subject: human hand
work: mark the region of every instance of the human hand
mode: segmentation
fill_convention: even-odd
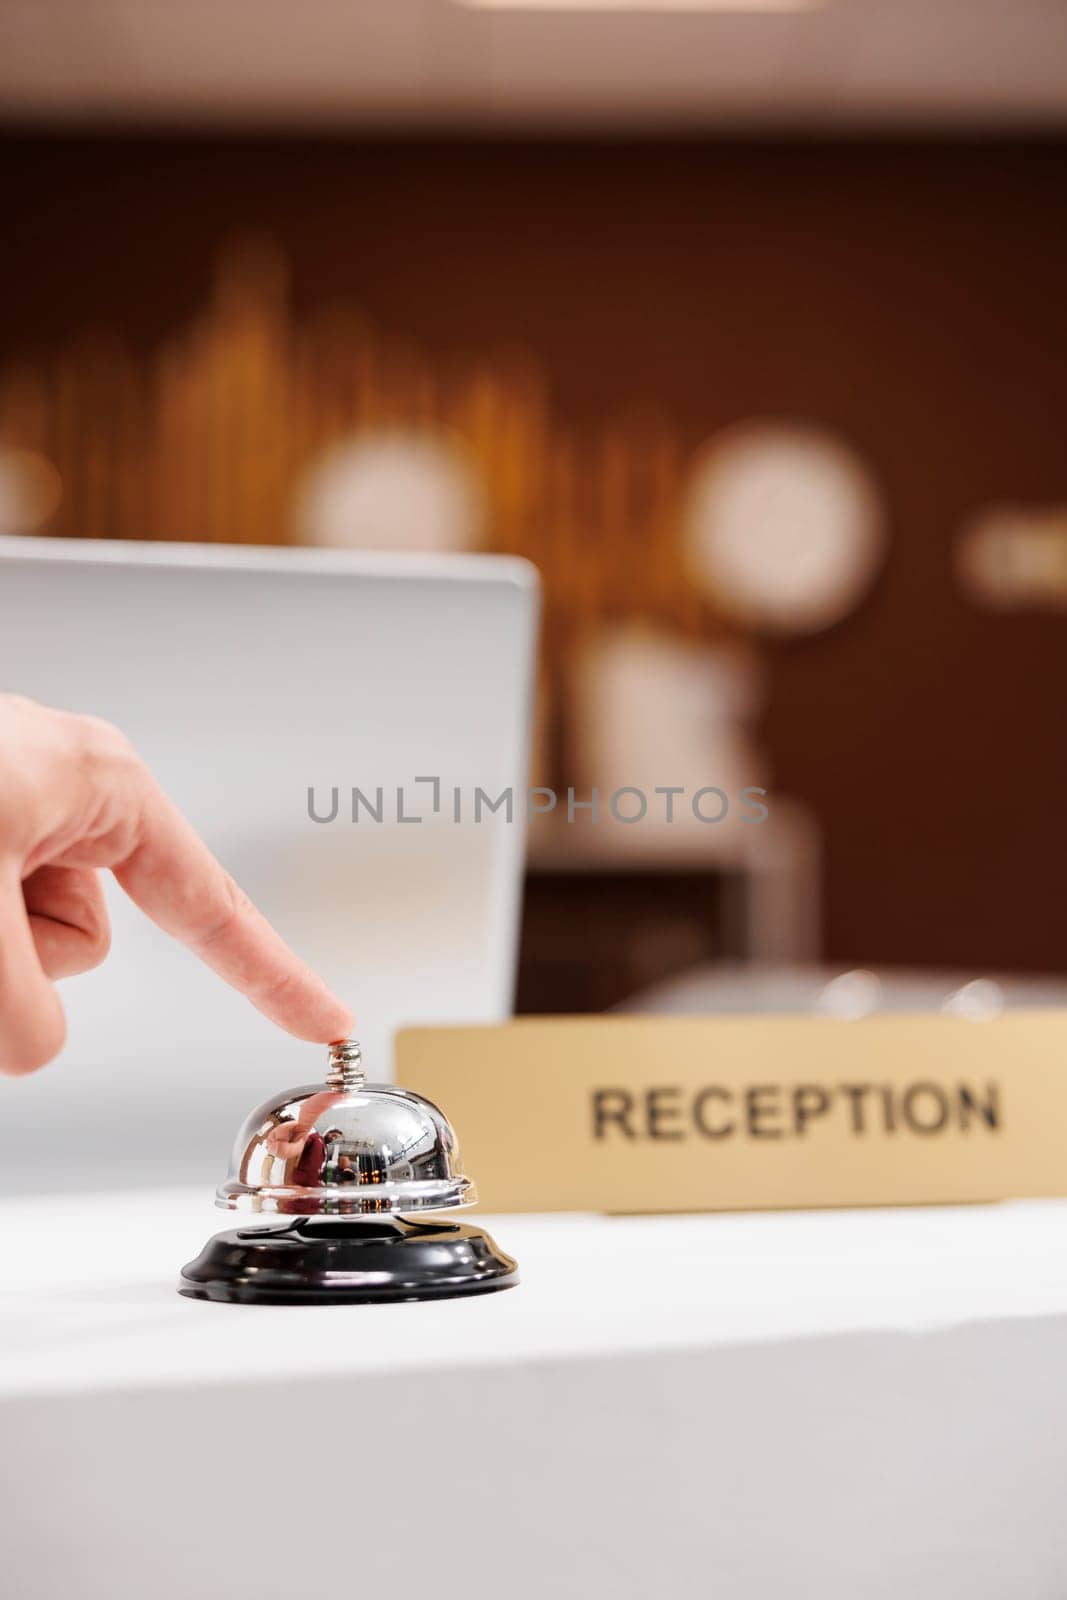
[[[98,869],[109,868],[125,892],[166,932],[182,942],[274,1022],[301,1039],[326,1043],[352,1033],[353,1016],[316,974],[295,956],[214,857],[161,789],[120,731],[99,719],[48,709],[20,697],[0,695],[0,1071],[17,1074],[33,1071],[55,1057],[66,1039],[66,1020],[53,980],[95,968],[109,952],[110,930]]]

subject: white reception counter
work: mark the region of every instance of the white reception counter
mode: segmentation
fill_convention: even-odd
[[[1062,1600],[1067,1584],[1067,1201],[940,1209],[659,1218],[531,1216],[484,1219],[524,1272],[519,1289],[468,1300],[372,1307],[264,1308],[193,1303],[174,1292],[179,1266],[228,1221],[201,1193],[167,1192],[0,1204],[0,1592],[14,1600],[300,1599],[320,1593],[505,1600],[591,1595],[631,1600],[681,1593],[764,1600],[785,1596],[910,1600]]]

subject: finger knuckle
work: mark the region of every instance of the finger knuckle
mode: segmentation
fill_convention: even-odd
[[[269,975],[260,980],[249,993],[257,1004],[272,1006],[283,1004],[298,987],[298,980],[292,973],[287,972],[281,974]]]
[[[38,703],[26,696],[15,693],[2,693],[0,697],[0,713],[12,719],[17,718],[21,720],[43,713],[45,709]]]
[[[91,792],[106,794],[120,786],[128,791],[141,765],[132,744],[120,728],[105,719],[90,715],[70,714],[67,733],[73,742],[74,758]]]
[[[136,754],[130,741],[120,728],[105,719],[92,715],[80,714],[73,717],[83,749],[91,759],[106,762],[123,762],[136,760]]]
[[[226,876],[221,887],[219,899],[210,917],[196,936],[195,945],[198,950],[203,951],[225,939],[251,908],[252,903],[247,895],[233,879]]]

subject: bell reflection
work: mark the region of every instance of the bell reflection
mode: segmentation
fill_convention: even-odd
[[[474,1204],[474,1187],[461,1171],[454,1131],[440,1110],[424,1098],[392,1085],[366,1083],[358,1046],[345,1040],[332,1048],[326,1083],[290,1091],[254,1111],[239,1134],[228,1180],[219,1190],[219,1200],[226,1208],[304,1216],[404,1213]]]
[[[281,1169],[272,1173],[273,1180],[281,1186],[317,1186],[322,1182],[325,1162],[325,1142],[313,1127],[306,1127],[294,1121],[284,1121],[271,1128],[265,1138],[265,1146]]]
[[[343,1130],[334,1127],[323,1134],[324,1156],[322,1172],[323,1185],[360,1182],[381,1183],[381,1171],[376,1162],[371,1166],[361,1167],[359,1154],[353,1156],[346,1147]]]

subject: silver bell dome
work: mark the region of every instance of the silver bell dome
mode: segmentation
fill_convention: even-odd
[[[461,1173],[458,1146],[449,1121],[436,1106],[419,1095],[391,1085],[365,1083],[358,1043],[346,1039],[330,1046],[330,1066],[325,1082],[290,1090],[255,1109],[238,1133],[227,1181],[217,1190],[217,1203],[227,1209],[305,1217],[314,1216],[352,1217],[388,1213],[407,1214],[472,1205],[476,1198],[474,1184]]]

